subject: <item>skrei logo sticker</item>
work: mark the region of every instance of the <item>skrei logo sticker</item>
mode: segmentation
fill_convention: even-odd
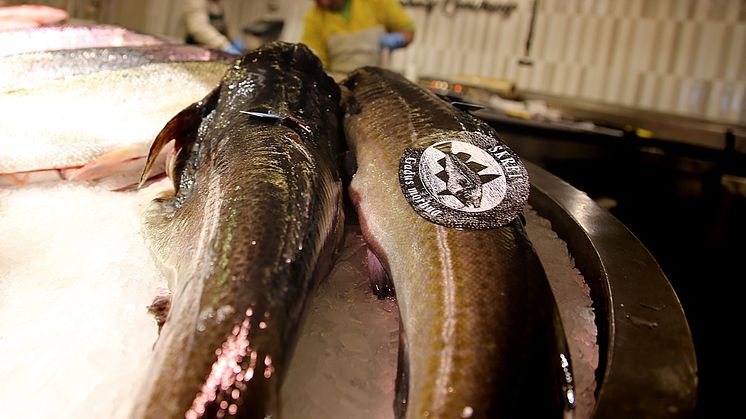
[[[523,208],[528,196],[529,185],[526,171],[519,159],[506,146],[499,144],[485,149],[464,141],[449,140],[436,142],[424,150],[407,150],[400,161],[399,177],[402,191],[410,204],[419,215],[431,222],[449,227],[468,229],[487,229],[502,226],[513,220]]]

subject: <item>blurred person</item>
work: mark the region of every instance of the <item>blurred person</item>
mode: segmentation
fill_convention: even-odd
[[[185,42],[192,44],[198,44],[210,48],[233,54],[241,54],[246,47],[245,43],[241,37],[230,38],[227,24],[225,18],[223,7],[220,0],[183,0],[183,22],[186,33]]]
[[[345,73],[366,65],[381,65],[382,52],[390,51],[410,45],[414,37],[414,22],[397,0],[315,0],[315,4],[304,17],[304,29],[301,41],[312,49],[320,58],[325,68],[333,72]]]
[[[6,2],[0,0],[0,30],[7,29],[13,29],[35,27],[47,24],[54,24],[66,21],[69,17],[68,13],[64,10],[42,5],[28,5],[6,6]]]

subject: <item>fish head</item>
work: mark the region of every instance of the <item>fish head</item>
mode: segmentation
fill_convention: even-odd
[[[339,87],[332,78],[327,76],[319,59],[306,45],[276,41],[252,51],[237,59],[226,73],[221,82],[215,122],[216,126],[224,125],[237,114],[269,123],[280,123],[296,131],[304,142],[314,148],[319,148],[333,155],[337,154],[340,134],[339,121],[340,117],[339,104],[341,95]],[[287,63],[296,71],[287,71],[287,65],[266,66],[266,62]],[[330,92],[324,97],[318,97],[317,91]],[[319,143],[318,138],[333,140]],[[303,78],[313,75],[310,81]]]
[[[340,148],[339,102],[340,98],[339,87],[324,71],[320,61],[306,45],[280,42],[273,42],[237,58],[224,74],[217,87],[202,100],[187,107],[169,121],[153,143],[141,181],[141,186],[150,172],[158,153],[170,140],[175,140],[175,156],[171,161],[169,174],[178,193],[184,184],[182,180],[191,178],[181,173],[195,168],[199,150],[206,150],[237,133],[250,131],[259,124],[281,124],[293,130],[308,149],[317,150],[326,158],[335,159]]]

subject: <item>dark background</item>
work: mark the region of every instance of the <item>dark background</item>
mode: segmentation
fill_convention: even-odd
[[[744,328],[739,323],[740,284],[746,277],[741,267],[746,256],[746,197],[737,191],[731,176],[746,176],[743,157],[721,151],[683,145],[674,141],[643,140],[632,135],[614,138],[596,135],[571,134],[490,122],[514,151],[523,159],[533,162],[586,193],[620,220],[648,249],[658,262],[678,295],[690,326],[697,356],[699,382],[698,387],[697,417],[724,417],[741,410],[740,388],[744,388],[739,378],[743,370],[740,347],[732,339]]]

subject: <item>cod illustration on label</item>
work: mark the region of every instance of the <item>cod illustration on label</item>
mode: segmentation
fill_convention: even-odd
[[[486,141],[465,142],[460,139],[449,139],[435,142],[423,150],[407,149],[400,160],[399,177],[402,191],[407,201],[419,215],[431,222],[452,228],[481,230],[499,227],[509,223],[522,211],[529,194],[529,184],[527,172],[520,160],[507,146],[492,139],[492,145],[482,146],[475,145]]]

